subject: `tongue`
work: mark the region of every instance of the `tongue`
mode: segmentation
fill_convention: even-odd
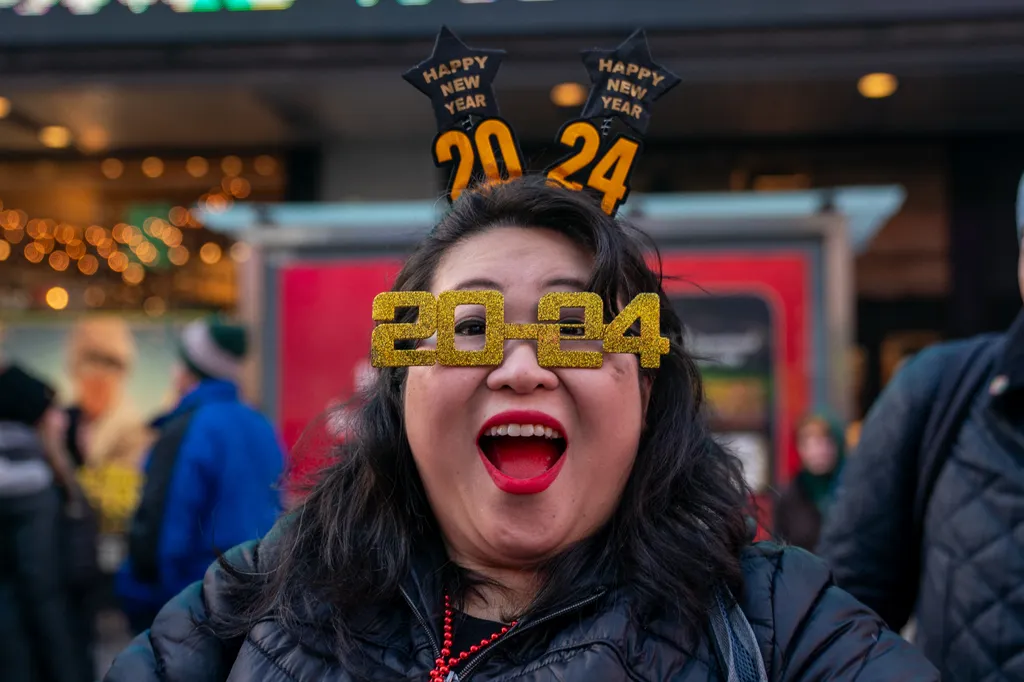
[[[561,454],[560,448],[553,439],[529,437],[495,437],[487,439],[485,453],[496,468],[509,477],[522,480],[531,479],[541,475],[553,466]]]

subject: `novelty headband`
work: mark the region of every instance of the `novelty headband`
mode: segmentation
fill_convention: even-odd
[[[505,324],[503,295],[496,291],[449,291],[437,297],[428,292],[384,292],[375,297],[373,307],[372,364],[376,367],[402,367],[440,364],[450,366],[494,366],[503,363],[505,340],[536,340],[540,367],[601,368],[604,353],[637,354],[643,368],[657,368],[670,349],[669,339],[660,336],[660,297],[653,293],[640,293],[611,322],[605,325],[602,299],[594,292],[550,293],[540,299],[537,324]],[[601,208],[612,217],[628,196],[630,178],[649,123],[651,104],[680,82],[679,78],[652,60],[644,31],[638,30],[615,50],[589,50],[581,53],[593,86],[580,118],[565,123],[559,134],[559,142],[567,148],[567,155],[546,171],[547,178],[573,191],[593,190],[601,195]],[[520,147],[510,126],[501,119],[492,85],[505,51],[472,49],[460,41],[447,27],[441,28],[432,55],[402,76],[431,99],[439,130],[433,144],[433,158],[439,167],[453,165],[447,193],[451,202],[475,182],[498,183],[521,177],[525,171]],[[455,342],[455,309],[461,305],[483,305],[485,312],[483,347],[478,350],[458,349]],[[584,311],[582,323],[561,321],[562,308],[578,308]],[[417,322],[395,322],[398,308],[417,308]],[[600,350],[566,350],[562,341],[599,343]],[[611,135],[616,118],[631,130]],[[600,129],[593,121],[601,118]]]
[[[614,50],[589,49],[581,54],[593,85],[580,117],[566,123],[558,134],[558,142],[568,149],[565,156],[545,172],[548,179],[577,192],[587,187],[601,195],[602,210],[613,216],[629,196],[631,175],[651,118],[651,105],[680,82],[680,78],[652,60],[645,32],[638,30]],[[402,76],[431,99],[439,130],[433,144],[433,159],[439,167],[452,166],[447,194],[451,202],[475,182],[501,183],[524,175],[524,163],[518,142],[510,126],[500,117],[493,85],[505,51],[469,48],[446,26],[439,31],[432,55]],[[627,131],[611,136],[615,119],[626,125]],[[600,128],[593,122],[601,119]]]

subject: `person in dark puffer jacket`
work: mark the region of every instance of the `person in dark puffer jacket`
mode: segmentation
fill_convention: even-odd
[[[655,292],[660,300],[660,332],[672,342],[658,369],[642,369],[635,354],[605,352],[601,368],[543,368],[530,341],[508,342],[500,365],[382,367],[358,400],[342,450],[311,492],[264,540],[237,548],[163,608],[152,625],[113,663],[106,682],[307,682],[363,680],[516,680],[526,682],[639,680],[687,682],[729,680],[726,670],[746,670],[745,681],[935,682],[939,676],[923,657],[868,609],[833,584],[826,566],[804,550],[750,542],[749,498],[738,459],[716,444],[707,426],[699,368],[683,346],[683,327],[645,256],[643,239],[605,214],[591,197],[534,179],[521,179],[464,193],[406,263],[394,291],[451,291],[465,286],[501,290],[508,322],[536,323],[539,297],[593,285],[605,300],[629,301],[642,292]],[[459,348],[480,347],[485,321],[477,306],[461,306],[454,325]],[[728,610],[733,628],[720,635],[721,612]]]
[[[988,335],[932,346],[911,359],[887,387],[866,418],[857,449],[841,479],[837,498],[817,552],[833,566],[838,584],[872,608],[894,628],[902,628],[913,614],[916,618],[916,642],[947,680],[997,682],[1024,681],[1024,376],[1024,315],[1022,311],[1006,334]],[[950,380],[976,391],[955,420],[947,442],[941,443],[934,482],[928,491],[925,444],[932,411],[948,410],[941,387]],[[1018,243],[1024,250],[1024,177],[1018,192]],[[1024,261],[1022,257],[1019,282],[1024,297]],[[982,381],[959,380],[975,371]]]
[[[43,436],[56,412],[54,389],[16,365],[0,367],[0,671],[3,682],[89,682],[94,674],[86,642],[72,626],[73,611],[69,598],[70,590],[64,570],[68,559],[67,544],[63,529],[64,499],[51,463],[54,459]]]

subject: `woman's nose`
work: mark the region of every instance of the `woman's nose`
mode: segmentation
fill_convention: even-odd
[[[508,388],[517,393],[526,394],[538,389],[552,390],[559,385],[558,375],[550,369],[538,365],[536,345],[525,341],[512,341],[506,348],[503,362],[488,374],[487,384],[490,389],[497,390]]]

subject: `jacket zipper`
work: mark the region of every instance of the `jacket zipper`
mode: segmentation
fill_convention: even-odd
[[[425,630],[431,645],[435,660],[441,657],[441,649],[434,635],[434,631],[429,625],[404,588],[400,586],[400,591],[403,596],[410,607],[422,628]]]
[[[461,676],[454,671],[450,672],[445,682],[465,682],[488,654],[511,637],[571,612],[582,608],[598,600],[606,593],[603,589],[594,595],[551,613],[540,618],[509,630],[505,636],[483,651],[477,654],[475,658],[468,659]]]

